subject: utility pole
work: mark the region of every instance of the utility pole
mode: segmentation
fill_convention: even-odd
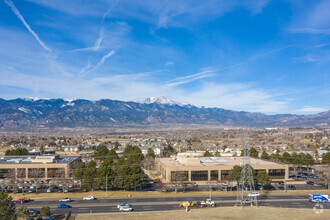
[[[251,206],[255,205],[258,207],[257,201],[257,197],[255,196],[248,196],[248,194],[255,192],[253,176],[252,169],[250,163],[250,152],[249,137],[247,133],[245,133],[244,136],[244,140],[243,155],[244,155],[243,159],[243,163],[241,173],[240,180],[238,188],[239,193],[237,197],[236,207],[239,203],[241,210],[246,203],[250,203]]]
[[[209,182],[209,187],[210,199],[211,201],[212,197],[211,184]]]
[[[107,184],[107,180],[108,176],[106,174],[106,197],[108,197],[108,193],[107,190],[108,190],[107,187],[108,189]]]

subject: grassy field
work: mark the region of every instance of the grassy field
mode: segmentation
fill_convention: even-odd
[[[100,214],[86,215],[80,214],[74,218],[73,217],[70,219],[81,220],[87,220],[91,219],[96,220],[107,220],[105,219],[125,220],[129,219],[140,220],[156,219],[158,220],[181,219],[207,219],[238,220],[242,219],[247,220],[252,219],[273,220],[277,219],[281,220],[283,219],[298,220],[309,220],[313,219],[322,220],[326,220],[330,219],[330,210],[324,210],[321,214],[316,214],[313,210],[297,209],[286,209],[267,207],[262,207],[258,208],[254,207],[245,207],[242,209],[234,207],[221,207],[219,208],[193,209],[188,212],[182,211],[162,212],[140,213],[131,213],[109,214]]]
[[[19,199],[17,198],[25,197],[37,200],[51,200],[55,199],[55,200],[66,197],[70,197],[72,199],[81,199],[86,196],[92,195],[96,198],[103,199],[101,198],[128,198],[128,194],[133,198],[138,198],[145,197],[143,198],[156,197],[175,197],[198,196],[202,196],[209,197],[209,191],[201,192],[180,192],[176,193],[172,192],[167,193],[155,192],[147,192],[125,191],[108,191],[108,196],[106,197],[106,192],[102,191],[89,191],[91,192],[69,193],[51,193],[29,194],[9,194],[15,199]],[[276,195],[306,195],[306,196],[312,192],[315,193],[324,193],[329,194],[329,191],[325,190],[293,190],[286,193],[282,191],[261,192],[261,194]],[[232,191],[234,192],[213,191],[211,196],[236,196],[238,192]]]

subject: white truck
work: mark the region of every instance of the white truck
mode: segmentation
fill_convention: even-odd
[[[201,207],[215,207],[216,205],[216,203],[210,199],[205,199],[207,200],[203,200],[199,202],[198,201],[198,205]]]

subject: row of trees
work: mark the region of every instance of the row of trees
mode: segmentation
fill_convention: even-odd
[[[23,148],[18,148],[16,149],[11,150],[9,149],[5,152],[5,156],[9,156],[24,155],[29,155],[29,151],[27,149]]]
[[[256,184],[267,185],[271,183],[271,180],[267,172],[262,170],[258,172],[257,176],[256,173],[254,169],[253,169],[251,165],[250,167],[252,170],[253,177],[255,185]],[[230,180],[233,180],[237,182],[237,185],[239,182],[241,177],[242,167],[237,165],[235,165],[230,171],[228,176]],[[248,169],[247,167],[246,169]]]
[[[316,164],[313,158],[310,154],[306,153],[307,154],[301,153],[299,153],[299,154],[295,152],[291,154],[287,152],[284,152],[282,155],[277,152],[269,155],[267,152],[263,151],[260,158],[262,159],[275,161],[276,162],[282,162],[295,165],[306,165],[308,166]]]
[[[119,157],[114,149],[109,150],[103,146],[99,147],[95,150],[94,159],[87,163],[87,166],[85,163],[81,162],[74,171],[74,177],[79,180],[87,187],[110,187],[124,189],[135,189],[140,186],[144,185],[143,181],[142,181],[144,173],[140,165],[144,157],[140,148],[136,146],[129,145],[124,149],[123,157]],[[152,149],[148,150],[146,157],[152,158],[155,156]],[[99,165],[97,165],[96,161],[99,161]]]

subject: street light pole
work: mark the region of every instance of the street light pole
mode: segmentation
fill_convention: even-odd
[[[108,197],[107,186],[107,178],[108,176],[106,174],[106,197]]]

